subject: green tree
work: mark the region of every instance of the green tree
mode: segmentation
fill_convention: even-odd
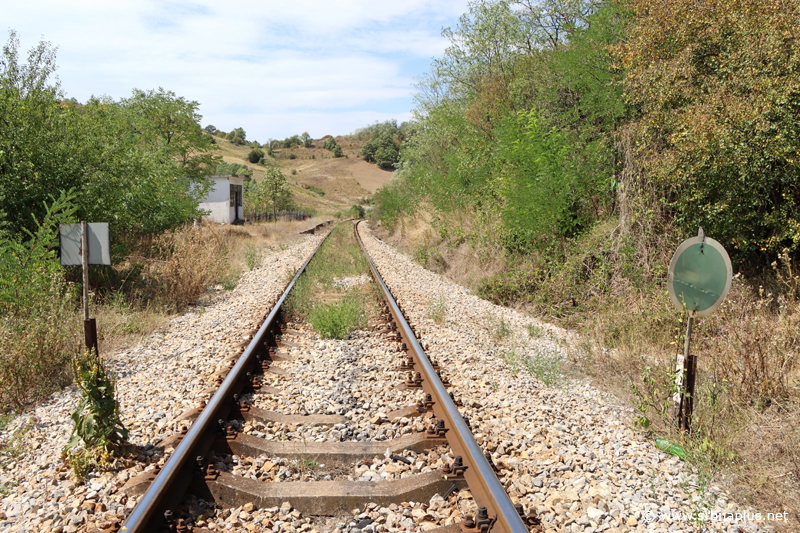
[[[292,204],[292,198],[286,177],[281,170],[273,167],[268,167],[265,171],[263,180],[258,185],[263,188],[263,197],[266,201],[266,204],[273,214],[275,218],[278,211],[288,209]]]
[[[307,148],[311,148],[312,146],[312,139],[308,132],[304,132],[301,136],[301,140],[303,144],[303,146]]]
[[[246,133],[244,129],[240,127],[234,129],[227,134],[227,139],[230,140],[236,144],[244,144],[246,141]]]
[[[111,222],[112,240],[120,247],[137,235],[158,232],[200,216],[197,205],[211,185],[205,177],[214,161],[213,146],[199,126],[198,104],[178,97],[167,91],[134,91],[131,97],[117,102],[109,98],[93,98],[84,105],[62,104],[63,98],[57,83],[48,81],[55,68],[55,51],[43,41],[29,53],[27,64],[20,62],[16,36],[12,31],[0,61],[0,188],[5,193],[0,210],[7,212],[8,231],[15,236],[35,229],[34,218],[41,219],[45,213],[43,207],[51,194],[72,189],[76,194],[77,216],[84,220]]]
[[[703,3],[680,0],[663,3],[653,0],[630,0],[633,19],[629,35],[614,51],[627,72],[625,83],[626,99],[642,113],[634,123],[632,145],[639,147],[636,156],[662,193],[684,233],[695,234],[698,226],[723,243],[738,259],[751,261],[772,260],[784,247],[796,252],[800,249],[800,96],[800,50],[795,33],[800,24],[800,5],[787,0],[721,0]]]
[[[248,161],[252,163],[258,163],[262,161],[265,155],[264,151],[259,148],[253,148],[247,155]]]

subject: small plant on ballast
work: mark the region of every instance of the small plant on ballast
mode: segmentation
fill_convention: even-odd
[[[71,466],[78,479],[82,480],[94,467],[107,467],[115,455],[119,453],[123,444],[127,441],[128,433],[120,419],[118,403],[115,397],[116,382],[107,369],[104,361],[95,350],[88,350],[73,359],[73,371],[75,382],[81,392],[81,400],[72,415],[74,425],[71,439],[62,453],[63,460]],[[78,448],[82,441],[83,447]]]

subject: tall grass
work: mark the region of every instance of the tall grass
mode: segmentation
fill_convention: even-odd
[[[179,311],[188,305],[195,304],[210,285],[215,282],[224,281],[229,269],[229,240],[212,226],[186,226],[173,231],[164,233],[155,240],[155,261],[151,261],[146,276],[153,282],[157,291],[155,297],[171,310]]]
[[[76,308],[76,300],[60,274],[52,275],[48,294],[42,294],[28,300],[25,311],[8,313],[0,317],[0,412],[18,410],[30,402],[44,397],[56,389],[69,383],[71,379],[70,367],[72,358],[80,352],[83,343],[82,324]]]

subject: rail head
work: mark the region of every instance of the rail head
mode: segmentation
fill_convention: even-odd
[[[423,386],[428,383],[434,403],[434,412],[438,418],[444,420],[447,431],[446,436],[455,454],[460,454],[468,467],[464,474],[476,503],[487,508],[490,518],[493,513],[496,519],[492,531],[503,533],[527,533],[528,530],[498,479],[492,467],[487,460],[444,385],[440,381],[433,366],[400,309],[391,292],[380,275],[360,236],[357,223],[355,227],[356,236],[363,251],[367,258],[374,277],[389,306],[403,337],[409,342],[410,349],[422,367]]]

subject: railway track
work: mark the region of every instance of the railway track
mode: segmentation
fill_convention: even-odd
[[[367,332],[355,333],[345,344],[317,340],[307,325],[288,322],[283,308],[288,296],[325,240],[298,271],[237,355],[223,363],[210,401],[187,412],[175,421],[191,427],[157,444],[165,450],[175,449],[164,465],[129,481],[124,490],[139,501],[119,531],[206,531],[218,529],[214,517],[232,512],[258,516],[245,531],[271,530],[277,522],[293,521],[299,531],[358,529],[387,530],[386,519],[401,521],[406,529],[476,532],[523,532],[538,529],[538,521],[519,505],[514,506],[495,475],[494,465],[470,433],[469,422],[459,414],[458,390],[448,389],[446,361],[430,361],[422,344],[367,254],[355,225],[354,234],[369,262],[369,279],[348,281],[374,283],[379,304]]]

